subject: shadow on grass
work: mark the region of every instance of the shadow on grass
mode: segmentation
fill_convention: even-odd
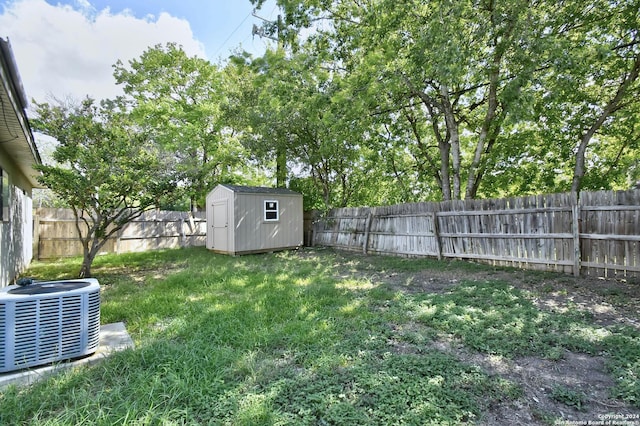
[[[592,314],[570,305],[561,307],[557,310],[541,310],[531,301],[531,296],[505,282],[490,281],[482,282],[463,283],[444,294],[426,294],[407,300],[406,307],[415,320],[443,334],[460,339],[465,346],[482,353],[507,357],[536,356],[551,359],[561,358],[564,350],[589,354],[605,356],[607,366],[617,385],[612,391],[612,396],[626,401],[640,408],[640,331],[630,327],[600,325],[594,322]]]
[[[424,295],[414,298],[412,308],[418,320],[441,331],[462,339],[466,346],[487,354],[512,357],[536,354],[546,357],[552,357],[555,348],[560,347],[570,350],[587,353],[594,353],[599,348],[596,344],[602,337],[598,327],[594,326],[588,313],[574,309],[563,312],[543,311],[536,307],[523,292],[503,281],[463,283],[445,294]]]
[[[398,352],[390,342],[391,322],[411,320],[403,311],[408,305],[397,294],[363,278],[336,278],[336,268],[343,267],[332,251],[304,258],[286,253],[236,257],[217,256],[204,250],[192,249],[158,256],[157,264],[143,256],[103,258],[94,271],[109,271],[103,293],[102,322],[125,321],[137,344],[137,349],[115,354],[103,363],[80,372],[66,374],[22,390],[14,388],[1,395],[0,422],[84,424],[160,424],[173,422],[179,424],[393,424],[458,423],[476,420],[490,403],[518,396],[517,387],[436,351]],[[130,278],[124,269],[150,271],[142,282]],[[167,273],[154,274],[154,267]]]

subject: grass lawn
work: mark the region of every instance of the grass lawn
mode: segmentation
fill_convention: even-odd
[[[226,424],[233,425],[490,424],[511,408],[527,406],[528,420],[549,425],[560,417],[596,420],[603,413],[640,413],[640,331],[623,321],[605,321],[560,290],[578,282],[571,277],[495,269],[468,263],[366,256],[321,249],[234,257],[213,254],[202,248],[97,257],[92,270],[102,285],[101,323],[124,321],[136,344],[136,349],[114,354],[102,363],[54,376],[29,387],[11,387],[0,393],[0,424],[66,425],[123,424],[139,425]],[[589,397],[589,390],[563,381],[532,391],[516,372],[501,372],[496,364],[512,366],[535,358],[540,365],[565,366],[574,354],[603,360],[605,372],[612,379],[605,400],[598,402]],[[49,263],[34,262],[28,274],[40,279],[69,278],[79,269],[79,258]],[[628,304],[617,291],[602,296],[614,310]]]

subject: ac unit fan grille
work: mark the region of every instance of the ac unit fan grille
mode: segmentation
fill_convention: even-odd
[[[89,294],[88,319],[88,323],[91,325],[96,325],[98,326],[89,327],[88,332],[88,340],[87,344],[89,348],[97,349],[99,345],[100,335],[100,296],[99,292]]]
[[[6,309],[4,304],[0,303],[0,366],[0,371],[4,371],[5,367],[6,349],[6,338],[1,337],[2,336],[6,336]]]
[[[31,364],[37,360],[37,353],[36,349],[37,337],[37,327],[38,319],[33,313],[37,313],[37,301],[16,303],[15,311],[14,342],[15,340],[14,359],[14,365]]]

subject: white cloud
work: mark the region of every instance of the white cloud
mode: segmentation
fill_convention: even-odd
[[[49,99],[51,95],[60,98],[70,97],[80,99],[88,95],[97,99],[110,98],[122,93],[120,87],[115,85],[112,65],[119,59],[124,62],[139,57],[148,47],[169,42],[175,42],[181,45],[189,55],[196,55],[206,58],[203,44],[195,39],[189,23],[163,12],[157,17],[149,16],[144,19],[137,18],[127,11],[112,15],[109,9],[97,11],[91,7],[89,2],[82,0],[80,10],[67,6],[51,6],[43,0],[16,0],[7,5],[0,16],[0,37],[9,37],[27,96],[41,102]]]

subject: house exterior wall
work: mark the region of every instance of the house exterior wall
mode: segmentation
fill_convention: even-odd
[[[33,253],[32,188],[38,185],[37,179],[38,173],[34,166],[42,163],[26,115],[27,100],[9,41],[0,38],[0,101],[3,111],[0,115],[0,167],[3,171],[3,179],[8,185],[3,184],[2,193],[2,219],[0,223],[0,288],[7,285],[30,263]]]
[[[26,178],[8,161],[8,157],[0,151],[0,168],[6,171],[9,177],[10,192],[9,207],[9,220],[0,223],[0,288],[7,286],[21,272],[26,268],[32,259],[33,249],[31,243],[33,239],[32,189]]]

